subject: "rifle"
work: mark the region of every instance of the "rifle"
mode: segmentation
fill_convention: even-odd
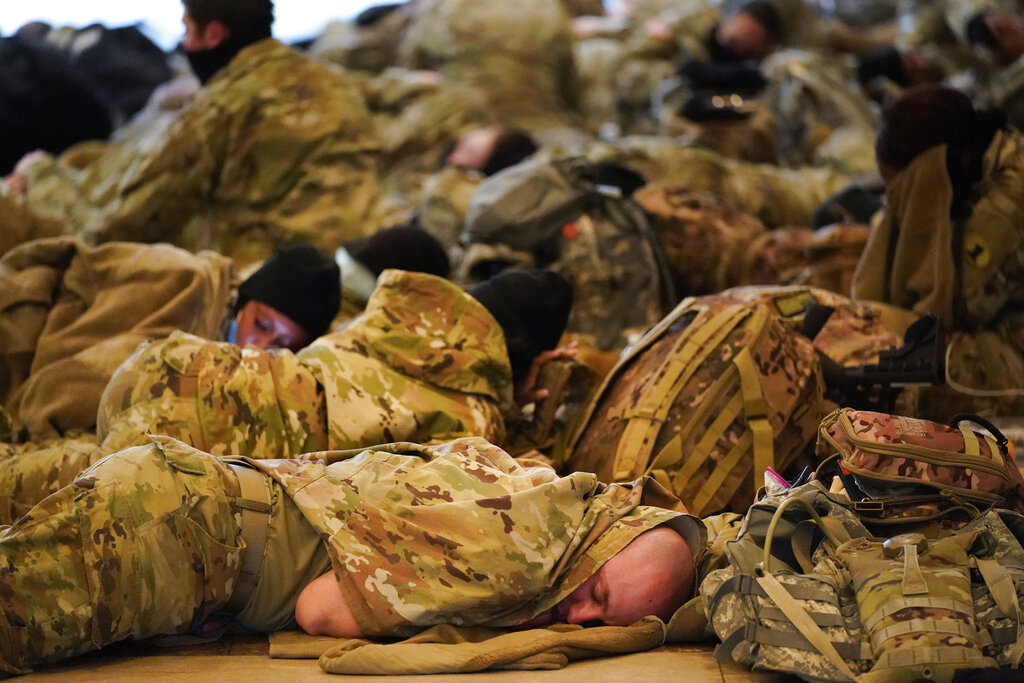
[[[843,367],[819,351],[828,397],[841,405],[860,409],[891,413],[899,393],[904,387],[924,384],[937,385],[945,383],[945,365],[946,337],[938,318],[932,314],[926,314],[911,325],[905,332],[903,344],[880,352],[878,362],[851,367]],[[812,339],[824,325],[834,309],[820,304],[812,304],[805,314],[803,332]]]

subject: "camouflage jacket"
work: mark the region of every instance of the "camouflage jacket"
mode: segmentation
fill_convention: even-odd
[[[509,626],[519,624],[557,604],[639,534],[662,523],[671,523],[686,539],[696,559],[704,548],[705,533],[697,520],[683,513],[677,501],[649,479],[605,487],[592,474],[578,473],[537,485],[514,459],[482,439],[469,438],[432,447],[406,443],[390,444],[369,450],[312,454],[293,461],[254,461],[254,465],[277,480],[328,545],[340,589],[362,630],[368,635],[409,635],[433,624]]]
[[[144,345],[118,369],[104,393],[98,418],[98,436],[105,454],[141,443],[147,432],[165,434],[215,455],[237,454],[256,458],[290,458],[306,452],[363,447],[393,441],[429,442],[474,434],[497,440],[504,436],[502,409],[511,410],[511,375],[500,327],[481,305],[451,283],[428,275],[386,270],[364,312],[340,332],[328,334],[297,354],[278,349],[263,350],[210,341],[179,332],[164,340]]]
[[[474,434],[499,443],[504,436],[503,415],[513,409],[511,375],[502,330],[485,308],[451,282],[429,275],[390,270],[383,272],[363,314],[343,330],[323,336],[297,354],[298,361],[315,376],[323,390],[328,418],[328,442],[331,449],[353,448],[395,441],[425,442]]]
[[[84,212],[79,227],[93,240],[168,241],[191,249],[212,248],[243,263],[264,259],[276,244],[303,239],[329,251],[369,231],[376,192],[375,150],[379,148],[363,103],[349,79],[270,38],[245,48],[201,90],[157,144],[144,149],[113,147],[83,170],[85,177],[57,164],[41,165],[38,173],[67,176],[70,194],[87,190],[89,194],[67,200],[72,206],[81,200],[99,207],[94,213]],[[58,200],[45,197],[34,207],[32,185],[47,186],[46,178],[29,176],[30,206],[44,212]],[[111,167],[117,171],[113,178],[106,175]]]

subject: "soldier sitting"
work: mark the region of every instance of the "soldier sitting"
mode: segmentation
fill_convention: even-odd
[[[203,87],[160,137],[137,144],[103,146],[95,157],[79,163],[73,158],[43,159],[18,171],[22,177],[13,184],[23,189],[26,206],[39,214],[62,217],[91,241],[169,242],[193,250],[212,248],[244,265],[266,259],[276,245],[305,240],[327,251],[372,232],[377,189],[375,153],[379,147],[366,109],[350,77],[313,61],[270,37],[274,11],[271,0],[185,0],[183,48]]]
[[[693,591],[695,561],[704,547],[704,529],[678,502],[648,478],[607,487],[585,472],[559,478],[544,468],[525,469],[504,452],[481,439],[464,439],[433,447],[394,443],[369,450],[313,454],[300,460],[266,461],[215,458],[167,437],[152,437],[151,443],[105,458],[0,534],[0,670],[13,675],[126,639],[214,631],[217,613],[251,631],[268,632],[297,624],[311,633],[338,636],[406,636],[435,624],[535,627],[553,623],[629,625],[649,614],[667,620]]]

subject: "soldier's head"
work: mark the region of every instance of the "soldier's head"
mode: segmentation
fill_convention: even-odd
[[[379,230],[370,236],[349,242],[345,246],[348,255],[368,269],[375,278],[385,270],[392,269],[426,273],[444,278],[449,277],[450,265],[447,253],[439,241],[421,227],[415,218],[408,223]]]
[[[573,302],[573,287],[565,278],[553,272],[539,269],[514,269],[504,271],[487,280],[476,285],[469,293],[489,310],[503,330],[512,370],[513,382],[517,385],[526,378],[534,359],[544,351],[555,348],[565,329]]]
[[[778,11],[771,3],[764,0],[755,0],[744,4],[723,19],[714,30],[709,43],[712,58],[718,61],[760,60],[769,54],[782,39],[783,29],[781,17]]]
[[[536,142],[526,133],[517,129],[510,129],[497,124],[469,131],[458,140],[446,158],[446,162],[450,165],[479,171],[485,175],[490,176],[531,156],[538,148]]]
[[[527,622],[523,627],[538,627],[553,623],[620,626],[629,625],[648,615],[654,615],[667,622],[675,612],[689,597],[693,589],[695,569],[693,556],[687,544],[680,534],[668,527],[657,527],[641,534],[607,562],[592,576],[550,610]]]
[[[205,83],[219,70],[228,64],[239,51],[248,45],[270,36],[273,19],[273,4],[271,0],[183,0],[185,35],[181,44],[198,78]]]
[[[261,348],[278,347],[299,350],[326,331],[339,310],[341,298],[340,269],[335,261],[308,244],[297,244],[279,248],[261,267],[239,286],[239,304],[234,342],[240,346],[251,345]]]
[[[970,43],[987,50],[997,64],[1004,66],[1011,64],[1024,55],[1024,22],[1010,14],[991,10],[978,13],[968,23],[966,29],[967,38]]]
[[[888,187],[914,159],[924,152],[939,145],[947,145],[946,165],[953,191],[953,204],[951,215],[956,215],[968,206],[970,192],[983,174],[982,160],[986,150],[998,130],[1006,125],[1006,115],[998,110],[976,110],[968,97],[955,89],[936,85],[919,85],[911,88],[884,107],[877,135],[875,149],[879,172]]]

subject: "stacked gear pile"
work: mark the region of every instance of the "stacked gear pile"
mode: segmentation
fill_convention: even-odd
[[[959,419],[951,426],[886,414],[840,409],[821,422],[818,454],[831,456],[840,473],[832,492],[820,478],[766,497],[751,507],[735,541],[724,543],[728,566],[710,573],[699,586],[710,624],[723,642],[715,652],[720,659],[732,659],[757,669],[791,673],[811,681],[950,681],[958,669],[993,667],[1018,668],[1024,655],[1024,546],[1024,479],[1014,465],[1012,450],[999,432],[980,418]],[[965,427],[965,420],[984,425],[989,434]],[[982,512],[979,504],[995,506]]]
[[[819,359],[810,341],[788,326],[766,305],[720,296],[687,299],[624,355],[585,409],[560,449],[559,460],[566,470],[595,471],[602,481],[623,481],[649,474],[676,494],[695,515],[704,516],[726,509],[742,511],[761,484],[766,467],[784,468],[790,465],[811,441],[816,427],[826,412]]]
[[[489,272],[513,265],[547,267],[573,282],[575,295],[567,331],[578,335],[586,344],[602,350],[619,349],[639,337],[642,331],[656,323],[675,299],[662,254],[643,209],[632,199],[624,196],[620,188],[598,184],[596,166],[579,157],[552,161],[526,161],[483,180],[470,201],[462,240],[469,246],[459,280],[485,279]]]

